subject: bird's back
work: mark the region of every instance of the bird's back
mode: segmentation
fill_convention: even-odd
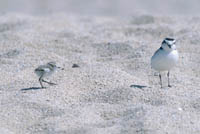
[[[39,77],[43,75],[44,77],[52,74],[54,70],[50,69],[52,68],[46,65],[40,65],[39,67],[34,70],[34,71]]]

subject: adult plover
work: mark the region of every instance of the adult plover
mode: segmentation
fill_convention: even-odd
[[[62,69],[60,70],[65,70],[63,68],[56,66],[56,63],[54,62],[50,62],[44,65],[41,65],[34,70],[34,71],[39,77],[39,81],[42,88],[45,88],[42,83],[43,82],[47,83],[51,85],[57,85],[54,83],[43,80],[45,79],[42,79],[53,74],[57,68]]]
[[[169,76],[170,74],[170,70],[175,66],[178,61],[179,57],[178,55],[178,51],[176,49],[176,45],[175,47],[176,40],[172,38],[165,38],[162,43],[161,47],[155,52],[151,59],[151,67],[160,73],[159,74],[159,75],[161,87],[162,89],[162,83],[161,72],[164,71],[168,71],[167,75],[168,79],[168,87],[171,87],[170,82]]]

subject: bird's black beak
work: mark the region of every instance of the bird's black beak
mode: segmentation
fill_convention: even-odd
[[[64,68],[57,66],[58,69],[64,70]]]
[[[169,45],[168,46],[171,50],[171,45]]]

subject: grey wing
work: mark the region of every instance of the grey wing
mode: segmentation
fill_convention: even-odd
[[[156,55],[161,51],[163,51],[163,48],[161,47],[153,54]]]
[[[161,51],[163,51],[162,47],[161,49],[160,47],[154,54],[151,58],[151,68],[155,63],[156,62],[157,62],[161,60],[160,57]]]
[[[42,65],[40,66],[33,71],[38,72],[44,72],[45,70],[44,71],[44,66]]]
[[[45,70],[41,67],[39,67],[34,70],[35,74],[36,74],[40,77],[41,76],[45,73]]]
[[[159,57],[161,51],[163,51],[163,48],[161,47],[157,50],[156,51],[152,57],[152,59],[156,57]]]
[[[33,71],[38,72],[44,72],[44,69],[42,68],[37,68]]]

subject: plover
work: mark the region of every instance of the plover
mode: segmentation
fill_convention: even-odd
[[[175,42],[176,44],[176,40],[172,38],[165,38],[162,43],[161,47],[155,52],[151,59],[151,67],[160,73],[159,74],[159,75],[161,87],[162,89],[162,83],[161,72],[166,71],[168,71],[167,75],[168,79],[168,87],[171,87],[170,82],[169,76],[170,74],[170,70],[175,66],[178,61],[179,57],[178,52],[176,49]]]
[[[44,65],[41,65],[34,70],[34,71],[39,77],[39,81],[42,88],[45,88],[42,83],[43,82],[47,83],[51,85],[57,85],[55,83],[49,82],[44,80],[43,78],[47,77],[53,74],[57,68],[62,69],[60,70],[65,70],[63,68],[56,66],[56,63],[54,62],[50,62]]]

